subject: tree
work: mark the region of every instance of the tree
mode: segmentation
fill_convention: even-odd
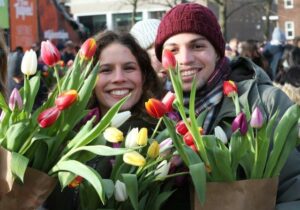
[[[139,0],[126,0],[128,4],[132,5],[133,8],[132,9],[131,24],[134,25],[136,21],[135,21],[137,13],[137,9]]]
[[[219,22],[223,33],[226,37],[226,23],[229,18],[230,17],[235,13],[241,9],[245,7],[256,6],[260,5],[264,8],[266,20],[264,30],[264,38],[268,40],[270,28],[270,21],[269,17],[271,16],[272,10],[273,0],[251,0],[247,1],[243,0],[207,0],[210,2],[218,6],[219,11],[218,16],[219,14]],[[236,4],[240,4],[238,6],[234,8],[230,11],[228,11],[228,6],[231,2],[232,5]]]

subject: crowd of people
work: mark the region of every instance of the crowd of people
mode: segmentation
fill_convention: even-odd
[[[205,7],[195,3],[184,3],[176,6],[166,13],[161,20],[150,19],[137,22],[128,34],[121,34],[111,31],[101,32],[95,36],[97,47],[94,62],[100,61],[99,76],[93,95],[91,99],[90,108],[98,107],[101,117],[120,99],[130,94],[129,98],[122,108],[123,111],[130,110],[133,115],[122,128],[125,133],[129,127],[147,126],[150,130],[156,125],[156,121],[148,117],[144,107],[144,102],[151,97],[160,98],[169,90],[173,90],[167,72],[161,65],[163,50],[170,50],[174,55],[179,65],[185,99],[187,108],[193,80],[196,77],[196,96],[195,105],[196,113],[199,114],[205,110],[208,111],[204,124],[206,134],[212,133],[215,126],[219,125],[225,128],[225,124],[233,120],[235,110],[231,103],[223,98],[222,85],[225,80],[232,80],[237,83],[240,97],[247,95],[251,110],[258,105],[264,108],[264,116],[272,116],[277,110],[280,117],[288,107],[292,105],[292,101],[300,104],[300,58],[299,39],[295,39],[295,44],[287,44],[284,34],[277,26],[274,30],[271,41],[263,44],[255,40],[240,41],[235,38],[226,43],[217,20],[212,11]],[[300,209],[300,152],[296,149],[291,155],[281,174],[279,183],[276,208],[279,210]],[[23,51],[22,47],[18,47],[12,52],[8,54],[3,40],[0,36],[0,66],[1,70],[0,79],[0,90],[4,96],[8,96],[14,87],[22,87],[22,77],[20,67]],[[68,209],[78,209],[78,192],[69,190],[61,192],[56,189],[42,208],[51,210]],[[181,184],[162,209],[190,209],[189,189],[187,184]],[[67,68],[72,64],[78,49],[72,41],[67,41],[61,51],[63,66]],[[103,174],[103,167],[97,165],[100,159],[95,159],[89,163]],[[39,70],[43,73],[49,69],[39,60]],[[51,89],[50,85],[41,92],[44,98]],[[38,45],[32,45],[39,57]]]

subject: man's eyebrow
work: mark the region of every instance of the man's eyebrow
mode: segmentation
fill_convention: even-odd
[[[203,41],[208,40],[204,37],[200,37],[193,39],[188,42],[189,43],[193,44],[194,43],[198,41]],[[172,42],[168,43],[166,43],[163,45],[164,47],[167,46],[173,46],[178,45],[178,43]]]

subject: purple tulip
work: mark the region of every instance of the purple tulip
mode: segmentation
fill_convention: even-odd
[[[238,114],[234,120],[232,124],[232,132],[234,132],[239,129],[240,129],[240,133],[243,135],[245,135],[247,132],[248,128],[247,121],[245,113],[242,112]]]
[[[253,112],[251,116],[251,120],[250,123],[251,127],[256,128],[261,128],[263,124],[263,116],[259,108],[257,107],[256,107]]]
[[[12,112],[16,107],[17,105],[17,108],[21,110],[23,106],[23,102],[20,94],[17,88],[14,88],[10,96],[9,101],[9,107],[11,110]]]
[[[94,122],[93,123],[94,125],[98,123],[100,119],[100,113],[98,108],[95,108],[91,109],[89,113],[82,119],[81,123],[84,124],[88,121],[92,119],[95,116]]]

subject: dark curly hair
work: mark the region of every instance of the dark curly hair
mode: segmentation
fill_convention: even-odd
[[[139,45],[135,40],[129,33],[119,34],[115,32],[111,31],[105,31],[98,34],[94,37],[96,41],[97,48],[96,52],[94,56],[94,61],[93,66],[95,66],[98,61],[102,51],[108,46],[113,43],[119,43],[127,47],[136,58],[143,75],[143,84],[142,95],[140,99],[135,106],[131,108],[132,115],[144,118],[146,117],[148,122],[149,120],[148,116],[145,112],[144,104],[148,99],[153,97],[160,98],[162,93],[162,86],[158,78],[156,73],[151,64],[151,61],[147,52],[139,46]],[[97,101],[94,95],[93,99],[92,106],[97,106]]]

